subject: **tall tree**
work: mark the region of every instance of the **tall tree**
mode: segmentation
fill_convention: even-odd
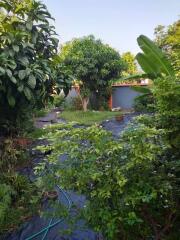
[[[63,63],[70,68],[72,72],[75,79],[79,81],[80,87],[80,93],[82,100],[83,108],[86,112],[90,96],[93,92],[97,98],[105,97],[103,96],[107,89],[111,80],[120,76],[124,68],[124,64],[118,52],[109,46],[104,44],[100,40],[96,40],[93,35],[77,39],[73,39],[72,41],[67,43],[66,45],[62,47],[60,55]]]
[[[122,75],[123,73],[123,76],[133,75],[138,73],[137,64],[136,66],[135,57],[131,52],[126,52],[122,54],[122,58],[127,65],[127,69],[124,71],[123,71]]]
[[[52,90],[59,68],[57,70],[55,59],[57,52],[58,42],[54,28],[49,22],[52,18],[45,5],[38,1],[34,0],[1,0],[0,5],[1,12],[0,17],[0,97],[1,106],[0,109],[0,129],[6,122],[6,125],[16,124],[16,122],[23,123],[22,118],[23,113],[30,106],[35,107],[33,106],[45,104],[46,100],[51,97]]]
[[[173,66],[177,76],[180,76],[180,20],[177,20],[177,21],[167,27],[160,25],[156,27],[154,32],[155,34],[155,41],[160,48],[164,51],[172,63],[172,67]]]

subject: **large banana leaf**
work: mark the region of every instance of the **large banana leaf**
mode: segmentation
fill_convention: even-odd
[[[161,73],[159,67],[158,69],[158,65],[154,64],[154,62],[146,55],[142,53],[138,53],[136,56],[136,58],[142,69],[145,73],[147,73],[150,78],[157,78]]]
[[[164,74],[168,76],[174,76],[174,72],[172,67],[170,63],[164,54],[150,39],[143,35],[140,35],[137,40],[138,43],[140,47],[143,51],[143,53],[137,55],[137,60],[141,66],[143,70],[147,73],[152,75],[152,73],[154,77]]]

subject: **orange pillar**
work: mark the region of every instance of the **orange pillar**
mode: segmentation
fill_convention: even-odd
[[[112,108],[112,95],[111,95],[108,101],[108,105],[111,110]]]

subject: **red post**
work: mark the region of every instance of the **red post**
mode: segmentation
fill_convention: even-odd
[[[112,108],[112,95],[111,95],[108,101],[108,105],[111,110]]]

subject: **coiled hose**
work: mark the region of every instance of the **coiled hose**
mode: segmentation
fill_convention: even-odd
[[[42,235],[42,236],[41,240],[45,240],[46,237],[50,229],[54,227],[58,224],[64,221],[65,219],[66,218],[62,218],[58,220],[53,223],[53,218],[51,218],[48,225],[43,228],[38,232],[24,239],[25,240],[31,240],[40,235]],[[67,204],[66,204],[68,212],[70,211],[72,204],[72,202],[68,194],[58,185],[56,185],[56,186],[61,193],[62,193],[66,200]],[[48,168],[48,172],[49,171],[53,172],[50,169],[50,165]],[[47,166],[46,167],[47,169]]]

